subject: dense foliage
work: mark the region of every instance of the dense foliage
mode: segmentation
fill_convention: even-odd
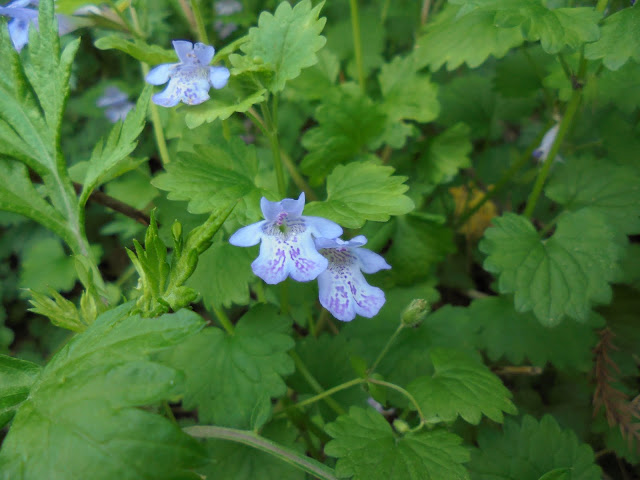
[[[0,7],[0,464],[1,480],[137,479],[301,479],[566,480],[627,479],[640,477],[640,317],[640,7],[627,0],[300,0],[117,0],[91,5],[79,0],[16,0]]]

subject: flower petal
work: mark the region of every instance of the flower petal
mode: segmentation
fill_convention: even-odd
[[[13,7],[10,5],[5,7],[0,7],[0,15],[7,16],[16,19],[27,21],[32,20],[36,23],[38,16],[38,11],[37,9],[17,7]]]
[[[307,230],[287,237],[275,235],[263,235],[259,256],[252,264],[252,268],[255,274],[270,284],[278,284],[290,275],[296,281],[305,282],[317,278],[327,267],[328,261],[315,250],[311,236]]]
[[[236,231],[229,239],[229,243],[235,246],[248,247],[256,245],[260,242],[262,235],[262,227],[265,221],[262,221],[243,227]]]
[[[177,82],[172,78],[168,85],[163,92],[153,95],[152,100],[155,104],[169,108],[174,106],[178,104],[180,100],[181,96],[181,91]]]
[[[170,75],[172,71],[178,64],[162,64],[155,67],[146,75],[145,80],[148,83],[152,85],[161,85],[169,81]]]
[[[197,58],[193,54],[193,43],[188,41],[180,40],[173,40],[172,44],[179,58],[182,63],[194,63],[195,58]]]
[[[197,59],[201,64],[205,66],[210,64],[215,54],[215,50],[213,46],[210,46],[199,42],[194,45],[193,51]]]
[[[316,237],[321,237],[329,239],[334,239],[342,235],[343,231],[341,227],[336,223],[321,217],[305,216],[303,217],[311,232]]]
[[[355,262],[349,265],[338,265],[330,263],[328,269],[318,277],[320,303],[337,319],[343,321],[351,321],[358,314],[365,317],[370,318],[376,315],[385,302],[385,296],[382,290],[367,283]]]
[[[16,18],[10,22],[9,21],[8,28],[9,34],[15,49],[19,53],[28,42],[29,28],[29,21]]]
[[[225,67],[210,67],[209,72],[209,80],[212,86],[216,89],[220,89],[224,87],[227,83],[230,76],[230,71]]]
[[[110,86],[105,89],[103,96],[97,99],[96,106],[102,108],[115,105],[121,103],[126,102],[128,98],[127,94],[123,92],[114,86]]]
[[[362,248],[358,248],[351,251],[357,256],[360,261],[360,268],[365,273],[371,274],[383,269],[391,269],[391,266],[387,264],[384,258],[378,254],[370,250]]]
[[[305,194],[306,193],[302,192],[297,199],[283,199],[280,203],[283,211],[287,213],[291,217],[300,217],[304,208],[305,202]]]
[[[260,203],[262,213],[264,218],[268,221],[272,222],[276,220],[278,216],[282,211],[281,202],[272,202],[266,199],[266,197],[262,197]]]

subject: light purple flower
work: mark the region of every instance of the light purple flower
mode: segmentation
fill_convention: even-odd
[[[96,106],[105,109],[105,116],[113,123],[120,121],[125,119],[129,111],[133,109],[135,105],[128,98],[127,94],[123,92],[113,85],[105,89],[103,96],[97,99]]]
[[[217,67],[209,65],[215,54],[215,49],[211,46],[200,43],[193,44],[187,41],[178,40],[172,42],[180,62],[173,64],[162,64],[152,69],[146,76],[146,81],[153,85],[161,85],[169,81],[168,86],[163,92],[156,94],[152,97],[153,102],[163,107],[173,107],[181,101],[186,104],[195,105],[202,103],[210,98],[208,93],[212,85],[216,89],[221,89],[226,85],[230,75],[229,69],[222,67]]]
[[[543,137],[541,142],[537,149],[533,151],[533,157],[541,163],[545,161],[556,138],[558,133],[559,127],[559,123],[557,123],[547,131]]]
[[[38,12],[37,8],[27,8],[28,6],[38,6],[38,0],[16,0],[0,8],[0,15],[13,18],[8,24],[9,35],[16,51],[20,52],[28,42],[29,36],[29,27],[32,23],[37,29],[38,25]],[[84,22],[80,20],[76,20],[66,15],[57,14],[59,35],[63,35],[83,26]]]
[[[265,220],[244,227],[235,232],[228,241],[233,245],[247,247],[261,243],[259,256],[252,264],[252,271],[269,284],[277,284],[289,277],[301,282],[311,281],[327,269],[328,260],[317,252],[313,237],[335,238],[342,234],[342,228],[334,222],[318,217],[302,216],[306,196],[302,193],[297,200],[285,199],[279,202],[270,202],[264,196],[261,200],[261,207]]]
[[[357,314],[369,318],[376,315],[385,302],[385,296],[382,290],[367,283],[362,273],[374,273],[380,270],[391,268],[381,256],[367,249],[358,248],[367,243],[366,237],[360,235],[349,241],[339,239],[317,238],[315,243],[318,250],[328,261],[328,269],[318,276],[319,294],[320,303],[337,319],[343,321],[352,321]]]
[[[232,15],[241,12],[243,8],[241,3],[235,0],[217,0],[214,5],[215,11],[218,18]],[[237,29],[237,24],[223,20],[216,20],[214,23],[214,29],[218,34],[219,38],[224,39],[230,35]]]

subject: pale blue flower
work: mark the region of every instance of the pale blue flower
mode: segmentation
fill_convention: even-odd
[[[129,101],[127,94],[123,92],[113,85],[105,89],[103,96],[97,99],[96,106],[105,109],[105,116],[113,123],[115,123],[126,118],[128,112],[132,110],[135,106],[133,102]]]
[[[271,202],[263,197],[261,201],[261,207],[265,220],[244,227],[235,232],[228,241],[233,245],[247,247],[261,243],[259,256],[252,264],[253,272],[269,284],[276,284],[283,281],[289,276],[295,280],[302,282],[311,281],[327,269],[328,260],[318,253],[314,244],[314,237],[336,238],[342,234],[342,228],[332,221],[319,217],[302,216],[306,196],[302,193],[298,199],[285,199],[279,202]]]
[[[534,150],[532,155],[541,163],[545,161],[557,136],[559,128],[559,123],[557,123],[547,131],[543,137],[541,142],[537,149]]]
[[[162,64],[152,69],[146,76],[146,81],[153,85],[161,85],[169,81],[168,86],[163,92],[156,94],[152,97],[153,102],[163,107],[173,107],[181,101],[186,104],[193,105],[199,104],[210,98],[208,93],[212,85],[216,89],[221,89],[226,85],[230,75],[229,69],[222,67],[217,67],[209,65],[215,54],[215,48],[201,43],[192,44],[191,42],[178,40],[172,42],[180,62],[173,64]]]
[[[38,25],[38,12],[37,8],[27,8],[30,6],[38,7],[38,0],[16,0],[0,8],[0,15],[12,18],[8,25],[9,35],[15,48],[19,53],[28,42],[29,36],[29,27],[32,23],[37,29]],[[84,22],[77,20],[65,15],[57,14],[59,35],[63,35],[72,31],[82,26]]]
[[[243,8],[241,3],[235,0],[219,0],[215,2],[214,6],[217,18],[228,16],[241,12]],[[237,29],[237,25],[235,23],[217,19],[214,23],[214,30],[217,32],[220,39],[224,39],[230,35]]]
[[[385,302],[385,296],[382,290],[367,283],[362,273],[374,273],[380,270],[391,268],[381,256],[367,249],[359,248],[367,243],[365,236],[360,235],[348,241],[339,239],[317,238],[315,242],[317,250],[328,260],[328,268],[318,276],[319,294],[320,303],[337,319],[343,321],[352,321],[357,314],[369,318],[376,315]]]

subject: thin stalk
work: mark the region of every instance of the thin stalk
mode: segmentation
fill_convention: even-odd
[[[361,378],[357,378],[344,383],[331,388],[305,400],[299,402],[288,408],[301,408],[314,403],[320,400],[323,400],[328,403],[328,400],[334,400],[328,397],[334,394],[360,384],[365,383],[369,380]],[[344,409],[340,408],[341,412],[335,412],[341,415],[345,413]]]
[[[183,430],[188,434],[194,437],[201,438],[214,438],[222,440],[227,440],[247,445],[274,456],[322,480],[337,480],[335,473],[331,468],[311,458],[273,442],[250,431],[239,430],[214,426],[198,426],[184,428]]]
[[[609,1],[610,0],[598,0],[596,7],[596,11],[602,13],[604,13],[608,5]]]
[[[195,16],[187,1],[188,0],[178,0],[178,2],[190,28],[190,29],[197,37],[198,31],[197,23],[195,17]]]
[[[295,351],[291,351],[290,355],[294,361],[296,368],[316,393],[320,394],[310,398],[314,399],[312,403],[323,398],[331,409],[339,415],[344,414],[345,410],[334,399],[330,398],[331,393],[327,393],[319,383],[311,373],[300,357]],[[296,408],[297,407],[304,406],[305,402],[301,402],[292,406]],[[349,388],[350,385],[344,388]]]
[[[492,189],[487,191],[481,200],[477,203],[469,210],[458,218],[453,227],[457,228],[463,225],[488,201],[500,193],[516,173],[529,162],[534,151],[540,143],[545,133],[554,124],[550,121],[541,131],[521,156],[501,177]]]
[[[209,44],[209,40],[199,6],[199,0],[190,0],[190,5],[195,19],[197,31],[197,36],[199,41],[208,45]]]
[[[296,165],[283,149],[281,149],[280,153],[283,162],[291,178],[298,188],[300,190],[304,192],[308,201],[314,201],[319,200],[317,196],[302,176],[298,170]]]
[[[285,182],[279,143],[277,125],[277,99],[274,94],[273,107],[273,117],[267,105],[263,103],[261,106],[263,113],[263,117],[266,128],[268,138],[270,143],[276,178],[279,194],[283,199],[286,195],[286,184]]]
[[[420,20],[421,22],[421,26],[424,26],[427,22],[430,10],[431,4],[431,0],[424,0],[423,3],[421,10]]]
[[[558,57],[559,61],[567,79],[572,83],[573,75],[569,66],[564,57],[565,56],[560,53],[559,52]]]
[[[222,308],[216,307],[218,306],[213,305],[212,308],[218,320],[228,334],[232,336],[234,335],[235,331],[234,327],[231,321]]]
[[[366,88],[364,68],[363,59],[361,39],[358,5],[358,0],[350,0],[350,6],[354,52],[356,62],[358,78],[358,82],[363,92],[366,92]]]
[[[373,373],[381,361],[387,353],[389,349],[397,337],[404,328],[405,324],[401,322],[396,330],[392,335],[372,365],[367,371],[369,375]]]
[[[418,403],[413,396],[406,390],[399,386],[392,383],[381,380],[370,378],[366,379],[367,382],[386,387],[397,391],[407,398],[413,405],[417,412],[420,419],[420,424],[415,428],[411,431],[419,430],[425,423],[425,417]]]
[[[542,167],[539,172],[532,191],[528,199],[523,215],[530,219],[535,209],[537,202],[542,191],[552,165],[554,160],[567,133],[573,122],[574,117],[580,103],[582,95],[582,89],[575,89],[573,93],[561,122],[559,128],[557,136]]]
[[[151,101],[149,104],[152,124],[157,147],[163,165],[170,163],[170,157],[165,138],[157,105]],[[149,72],[149,65],[141,61],[141,67],[144,78]]]

